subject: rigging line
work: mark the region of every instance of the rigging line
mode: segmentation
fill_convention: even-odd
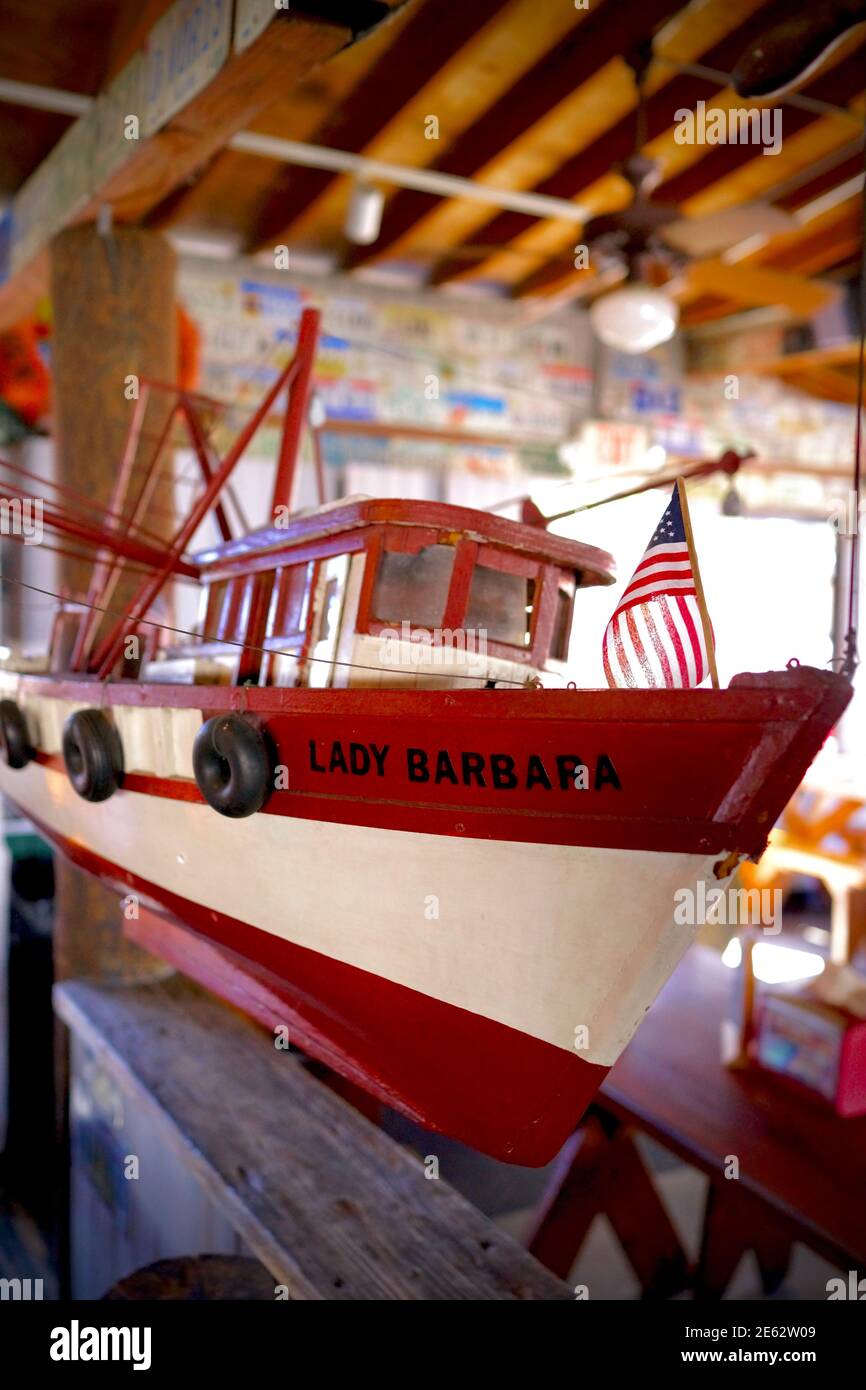
[[[96,552],[103,547],[94,544],[93,550],[87,551],[76,550],[52,544],[44,539],[38,543],[40,551],[60,555],[93,567]],[[133,561],[127,561],[127,572],[144,576],[151,576],[154,571],[152,567]],[[173,573],[172,578],[173,582],[199,583],[198,579],[192,575]],[[17,544],[26,544],[22,537],[15,535],[10,535],[1,538],[10,540]]]
[[[94,501],[85,494],[47,479],[4,458],[0,458],[0,469],[5,469],[31,479],[62,494],[71,498],[76,505],[63,501],[53,501],[49,499],[32,499],[46,501],[59,515],[75,519],[86,518],[87,512],[98,513],[100,517],[109,517],[123,521],[125,516],[104,505]],[[23,499],[33,494],[27,494],[13,484],[0,480],[0,492],[5,488],[17,491]],[[164,538],[142,527],[142,535],[159,544],[164,544]]]
[[[238,650],[274,656],[280,656],[353,670],[367,671],[381,676],[386,668],[309,656],[301,657],[299,653],[265,647],[223,638],[207,638],[207,644],[215,643]],[[62,604],[75,603],[76,608],[84,608],[107,615],[123,617],[129,616],[128,611],[62,597],[53,591],[0,573],[0,583],[7,583],[55,599]],[[199,642],[204,641],[199,633],[150,619],[135,619],[134,626],[147,626],[178,635],[190,637]],[[530,680],[523,682],[504,678],[496,678],[496,684],[513,686],[519,689],[529,688]],[[486,677],[447,672],[448,679],[478,682]],[[414,670],[403,672],[395,668],[394,673],[414,678],[420,673]],[[565,680],[558,672],[545,671],[544,675]],[[71,675],[87,675],[72,671]]]
[[[620,500],[624,500],[649,491],[676,484],[680,477],[684,480],[710,476],[715,472],[724,473],[730,477],[738,470],[734,467],[727,468],[722,460],[734,451],[726,451],[717,462],[713,461],[713,468],[711,469],[700,463],[691,468],[680,468],[677,473],[652,474],[645,480],[626,490],[594,500],[549,516],[545,516],[545,525]],[[739,462],[737,467],[753,454],[736,455]]]
[[[858,357],[856,413],[854,449],[855,454],[853,479],[855,499],[855,513],[854,532],[851,542],[849,575],[848,616],[842,673],[852,679],[859,663],[858,640],[860,554],[860,512],[862,481],[862,426],[864,407],[864,380],[866,376],[866,177],[864,177],[862,197],[861,244],[861,259],[859,283],[859,322],[860,336]]]

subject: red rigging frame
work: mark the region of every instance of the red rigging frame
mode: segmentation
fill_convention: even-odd
[[[91,562],[93,568],[85,603],[70,614],[75,627],[66,669],[106,679],[118,665],[126,638],[143,626],[152,606],[172,578],[201,580],[201,568],[185,551],[203,521],[211,512],[224,543],[233,538],[223,498],[230,495],[231,473],[283,393],[287,391],[272,504],[275,518],[290,508],[299,445],[307,411],[320,323],[319,311],[308,307],[302,312],[295,354],[281,371],[221,459],[211,444],[207,421],[225,411],[225,405],[206,396],[142,377],[110,501],[107,506],[5,460],[0,464],[5,472],[42,485],[57,498],[41,505],[42,525],[55,535],[71,540],[77,548],[49,545],[56,553]],[[201,488],[179,526],[168,540],[146,527],[144,517],[159,510],[155,498],[159,482],[173,477],[165,458],[176,445],[177,425],[184,428],[198,466]],[[103,635],[101,630],[122,576],[143,574],[139,587]],[[14,507],[34,502],[33,494],[5,481],[1,490]],[[159,405],[160,427],[150,436],[144,428],[149,404]]]
[[[168,545],[166,555],[151,575],[145,577],[130,603],[94,651],[86,633],[75,656],[102,680],[112,672],[122,653],[125,637],[140,624],[173,573],[177,573],[186,549],[207,514],[213,510],[224,541],[232,537],[220,498],[234,469],[284,389],[288,391],[288,403],[284,417],[272,506],[274,516],[290,505],[301,433],[306,416],[320,322],[319,311],[307,308],[302,312],[295,355],[280,373],[221,461],[212,456],[198,405],[201,399],[180,391],[156,447],[132,516],[135,522],[142,513],[141,498],[152,488],[158,462],[170,437],[172,424],[178,416],[185,422],[205,485]],[[124,560],[116,555],[94,578],[93,596],[87,599],[94,609],[104,609],[106,590],[109,596]],[[136,442],[134,418],[116,488],[125,494],[128,484],[128,457]],[[117,510],[116,498],[111,505]]]

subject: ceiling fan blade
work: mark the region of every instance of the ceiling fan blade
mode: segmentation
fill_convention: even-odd
[[[664,241],[678,251],[695,258],[711,256],[753,237],[769,237],[793,230],[798,224],[792,214],[769,203],[759,201],[733,207],[704,216],[693,218],[682,218],[663,227],[659,233]]]
[[[718,259],[696,261],[685,270],[685,283],[688,293],[709,294],[751,307],[783,306],[799,317],[806,318],[816,313],[841,294],[840,286],[767,267],[730,264]]]

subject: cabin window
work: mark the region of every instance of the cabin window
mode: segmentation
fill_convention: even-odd
[[[267,628],[270,635],[291,635],[302,633],[306,627],[309,596],[310,564],[302,564],[284,568],[280,571],[273,590]]]
[[[327,579],[322,596],[321,610],[322,614],[319,636],[319,642],[327,642],[335,630],[341,596],[339,582],[337,576]]]
[[[557,590],[556,602],[550,651],[550,656],[556,660],[565,661],[567,657],[571,627],[573,607],[573,593],[570,588],[559,586]]]
[[[400,623],[407,620],[411,625],[432,628],[442,624],[456,553],[453,546],[430,545],[413,553],[385,551],[381,557],[372,599],[372,612],[379,621]]]
[[[532,617],[536,585],[533,579],[478,565],[475,569],[472,578],[465,624],[467,629],[475,632],[486,631],[487,639],[526,649],[530,646]]]

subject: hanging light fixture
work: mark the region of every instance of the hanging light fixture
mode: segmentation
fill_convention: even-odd
[[[344,232],[348,240],[358,245],[370,245],[376,241],[380,233],[384,204],[384,195],[380,187],[357,180],[353,187],[346,213]]]
[[[605,345],[630,354],[644,353],[669,340],[677,329],[679,313],[677,304],[665,290],[638,283],[631,283],[603,295],[594,301],[590,310],[590,321],[595,334]]]

